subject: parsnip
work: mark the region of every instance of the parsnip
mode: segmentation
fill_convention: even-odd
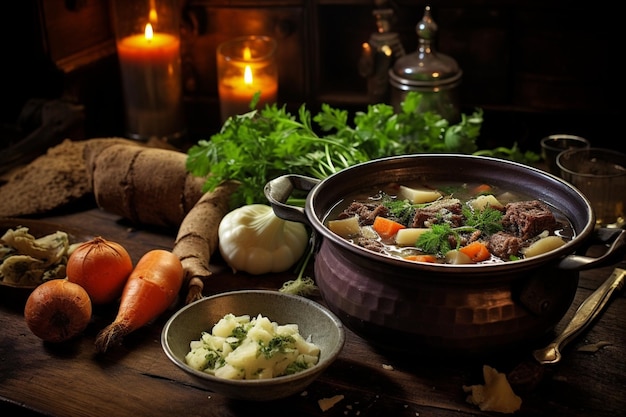
[[[228,181],[217,187],[212,191],[204,194],[184,218],[180,225],[174,246],[173,251],[180,258],[184,271],[184,277],[183,290],[187,289],[186,304],[201,298],[204,285],[204,280],[210,276],[209,263],[210,258],[218,246],[218,229],[220,221],[229,211],[229,204],[231,195],[239,185],[233,181]]]

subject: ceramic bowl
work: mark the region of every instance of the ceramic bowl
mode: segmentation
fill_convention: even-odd
[[[307,298],[268,290],[242,290],[222,293],[204,298],[179,309],[166,323],[162,331],[161,339],[162,347],[167,357],[178,367],[194,377],[211,391],[232,399],[259,401],[273,400],[287,397],[301,392],[322,373],[337,357],[343,348],[345,340],[344,328],[340,320],[324,306]],[[202,332],[210,332],[213,326],[229,312],[236,316],[248,315],[252,318],[260,314],[281,325],[288,324],[297,324],[301,335],[306,339],[310,336],[312,342],[320,348],[319,362],[313,367],[295,374],[259,380],[236,380],[220,378],[192,368],[185,363],[185,356],[190,350],[190,341],[199,340]]]

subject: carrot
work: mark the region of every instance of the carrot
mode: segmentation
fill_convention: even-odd
[[[489,193],[492,191],[492,187],[490,185],[486,184],[481,184],[479,185],[473,189],[473,194],[476,195],[482,194]]]
[[[411,255],[404,257],[404,259],[412,261],[435,263],[436,263],[436,257],[433,255],[424,254],[426,255]]]
[[[381,216],[377,216],[374,221],[372,228],[384,239],[388,239],[394,236],[398,231],[407,227],[395,221]]]
[[[183,267],[178,257],[171,252],[159,248],[148,252],[141,258],[131,273],[124,287],[117,315],[114,321],[98,334],[95,342],[97,350],[102,353],[106,352],[112,346],[120,343],[124,336],[140,328],[159,316],[176,300],[183,281]]]
[[[486,245],[479,241],[475,241],[459,249],[459,251],[465,254],[470,257],[473,262],[478,262],[483,261],[488,259],[491,255]]]

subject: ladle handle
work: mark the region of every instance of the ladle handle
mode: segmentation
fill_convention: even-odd
[[[558,335],[554,341],[544,348],[533,351],[534,358],[541,364],[553,364],[559,362],[561,358],[561,349],[587,327],[601,312],[614,292],[620,289],[624,284],[626,274],[626,270],[619,268],[615,268],[610,277],[602,284],[587,298],[580,304],[573,317],[562,333]]]
[[[295,191],[310,191],[321,181],[317,179],[295,174],[287,174],[269,181],[264,188],[264,193],[271,205],[275,214],[282,219],[292,221],[309,224],[308,220],[305,213],[304,208],[287,204],[289,199]]]
[[[626,253],[626,229],[612,228],[600,228],[595,230],[593,235],[586,246],[581,249],[585,250],[589,245],[598,244],[605,244],[609,245],[605,253],[596,258],[587,256],[574,254],[567,256],[560,261],[558,265],[558,269],[569,270],[584,270],[614,264],[620,261]]]

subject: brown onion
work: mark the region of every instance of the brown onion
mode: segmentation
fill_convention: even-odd
[[[78,335],[87,327],[92,315],[92,305],[88,293],[80,285],[70,282],[66,279],[54,279],[37,286],[29,296],[25,304],[24,315],[26,323],[33,334],[45,341],[52,342],[62,342],[70,339]]]
[[[105,240],[100,236],[78,246],[69,257],[66,268],[67,277],[69,281],[80,285],[87,291],[94,305],[106,304],[115,301],[121,294],[124,286],[133,268],[131,257],[123,246],[115,242]]]

